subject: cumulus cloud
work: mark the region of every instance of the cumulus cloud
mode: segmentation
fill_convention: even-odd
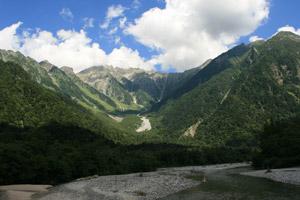
[[[83,20],[84,24],[83,29],[92,28],[94,27],[94,18],[90,18],[87,17],[83,18]]]
[[[127,9],[121,5],[113,5],[109,7],[106,13],[106,17],[105,18],[104,23],[103,23],[99,26],[103,29],[109,28],[108,27],[113,19],[118,18],[124,15],[124,11]]]
[[[58,66],[69,66],[73,67],[75,71],[79,71],[83,68],[94,65],[98,65],[105,62],[106,53],[100,48],[99,44],[92,42],[90,38],[87,37],[85,32],[82,30],[78,32],[66,30],[59,30],[54,36],[51,32],[45,31],[39,31],[24,38],[22,46],[20,46],[20,51],[26,55],[32,57],[38,61],[47,60],[52,63]]]
[[[253,42],[261,40],[264,40],[264,38],[254,35],[255,36],[251,36],[249,39],[249,42]]]
[[[72,22],[74,17],[74,16],[70,9],[68,8],[64,8],[59,12],[61,13],[59,13],[62,18],[67,21]]]
[[[23,22],[18,22],[14,24],[5,28],[1,30],[0,31],[0,47],[1,49],[12,50],[17,50],[19,45],[19,39],[16,35],[17,30],[20,26],[22,23]]]
[[[89,38],[84,30],[77,32],[73,30],[60,30],[53,34],[50,32],[43,30],[37,30],[33,33],[17,34],[17,30],[21,23],[19,22],[10,26],[0,30],[0,48],[3,49],[17,50],[28,56],[32,57],[38,61],[46,60],[58,66],[68,66],[73,67],[74,71],[78,72],[88,67],[98,65],[111,65],[124,68],[135,67],[149,70],[153,68],[152,65],[139,55],[138,51],[123,46],[119,48],[115,48],[112,52],[108,54],[101,48],[99,44],[94,42]]]
[[[225,51],[231,46],[235,44],[241,36],[247,35],[251,33],[268,18],[269,10],[269,5],[268,0],[211,0],[208,2],[205,0],[191,0],[187,1],[177,0],[165,0],[165,8],[153,8],[147,11],[126,28],[125,33],[133,35],[137,41],[147,46],[160,52],[160,54],[154,57],[152,62],[160,64],[165,68],[174,67],[180,71],[199,65],[208,59],[212,58]]]
[[[136,66],[143,66],[143,69],[149,70],[153,69],[152,65],[151,63],[146,61],[140,56],[138,51],[137,50],[133,50],[124,46],[119,47],[121,48],[115,49],[108,55],[107,59],[109,60],[106,62],[110,65],[117,67],[127,66],[132,68],[136,68]]]
[[[277,32],[284,31],[288,31],[298,35],[300,35],[300,28],[298,28],[298,29],[292,26],[288,25],[285,26],[280,28],[279,28]]]

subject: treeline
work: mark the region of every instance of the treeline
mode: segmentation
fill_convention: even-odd
[[[254,157],[253,161],[253,165],[258,168],[278,168],[296,166],[300,166],[300,114],[298,116],[288,119],[281,121],[276,122],[272,122],[268,125],[265,126],[264,131],[260,134],[259,138],[260,144],[260,150]]]
[[[163,167],[206,164],[211,163],[233,162],[237,161],[246,160],[249,153],[238,149],[228,149],[224,148],[214,149],[203,149],[201,150],[177,145],[165,144],[148,144],[124,146],[115,144],[100,135],[72,125],[68,126],[55,123],[52,123],[39,128],[18,128],[4,124],[0,124],[0,184],[19,184],[23,183],[50,184],[57,184],[73,180],[77,178],[84,177],[97,174],[102,175],[149,171],[154,170],[159,167]]]

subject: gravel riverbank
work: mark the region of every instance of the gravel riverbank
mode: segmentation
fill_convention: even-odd
[[[274,181],[291,184],[300,185],[300,167],[296,167],[298,168],[290,168],[276,169],[272,169],[271,172],[267,172],[267,170],[259,170],[248,172],[241,173],[241,175],[245,175],[249,176],[265,178],[270,179]]]
[[[139,128],[135,129],[137,130],[135,131],[139,133],[140,132],[150,131],[152,129],[151,124],[149,119],[144,116],[142,117],[141,118],[142,122]]]
[[[30,200],[33,194],[37,193],[49,191],[47,190],[53,186],[49,185],[36,185],[22,184],[20,185],[12,185],[0,186],[0,200]]]
[[[220,170],[232,168],[249,166],[248,164],[240,163],[238,164],[224,164],[220,165],[198,166],[175,168],[166,168],[160,169],[154,172],[140,173],[122,175],[102,176],[96,178],[86,179],[82,179],[68,183],[52,188],[49,192],[35,197],[34,199],[45,200],[55,200],[59,199],[70,200],[89,200],[93,199],[110,200],[151,200],[158,199],[183,190],[199,185],[200,181],[193,180],[186,177],[192,175],[206,171]]]

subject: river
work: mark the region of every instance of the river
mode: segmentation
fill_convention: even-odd
[[[212,173],[206,173],[205,176],[207,181],[198,186],[169,196],[161,199],[162,200],[300,200],[300,186],[285,184],[261,178],[257,178],[239,175],[240,172],[249,171],[249,168],[236,168],[238,169],[233,169],[216,171]],[[199,176],[194,178],[202,180],[204,175]]]

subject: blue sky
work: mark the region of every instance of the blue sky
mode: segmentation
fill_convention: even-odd
[[[92,65],[101,64],[121,65],[118,67],[138,67],[148,69],[154,66],[154,69],[169,71],[182,71],[193,67],[241,42],[248,43],[249,37],[255,35],[263,38],[267,38],[274,34],[281,27],[288,25],[300,29],[300,1],[294,0],[255,0],[258,5],[248,6],[246,10],[256,13],[257,17],[252,20],[251,13],[243,15],[239,20],[240,13],[245,11],[239,9],[239,5],[226,7],[224,12],[208,7],[208,10],[212,9],[210,13],[201,14],[201,9],[207,8],[211,2],[211,7],[218,5],[218,1],[210,0],[205,6],[200,3],[205,0],[190,0],[196,5],[189,5],[186,0],[176,4],[177,0],[169,0],[170,4],[167,9],[165,0],[86,0],[82,1],[76,0],[61,0],[57,1],[49,0],[0,0],[0,31],[18,22],[23,22],[16,29],[20,42],[11,50],[19,50],[38,60],[45,58],[29,48],[34,45],[20,45],[25,38],[21,36],[25,31],[31,36],[25,36],[36,39],[39,31],[46,31],[53,34],[54,39],[59,30],[73,31],[80,34],[80,30],[84,29],[85,37],[91,40],[91,43],[100,44],[99,48],[91,48],[91,44],[87,44],[90,49],[79,51],[88,53],[86,60],[92,55],[98,56],[108,61],[100,61],[86,62],[78,60],[77,71]],[[185,7],[192,18],[198,10],[191,10],[198,7],[200,15],[196,17],[204,20],[186,19],[184,14],[180,17],[175,16],[172,22],[172,12]],[[54,57],[49,56],[44,57],[58,65],[76,65],[72,62],[58,60],[58,56]],[[186,32],[177,27],[184,26],[185,21],[189,23],[186,27],[191,29],[190,33],[202,40],[189,39],[185,34]],[[122,12],[115,15],[110,19],[107,14],[110,6],[116,11],[117,6],[121,7]],[[218,24],[218,18],[209,16],[210,14],[219,15],[228,20]],[[123,28],[120,27],[120,20],[126,18],[126,22]],[[85,21],[90,20],[92,26],[84,28]],[[111,22],[107,28],[100,27],[107,21]],[[231,8],[238,14],[236,16],[229,14]],[[227,23],[235,28],[221,27]],[[252,0],[240,0],[240,5],[244,6],[244,2]],[[268,3],[268,16],[265,9],[266,5],[261,3]],[[232,26],[232,21],[240,21],[244,24],[234,23]],[[148,13],[148,17],[142,17],[144,13]],[[47,49],[43,54],[53,51]],[[135,23],[136,19],[141,19],[139,23]],[[182,41],[178,41],[178,37],[183,37]],[[201,25],[197,31],[197,24]],[[235,0],[226,0],[230,3]],[[46,48],[42,47],[40,52]],[[121,60],[115,62],[116,58]],[[111,55],[112,50],[116,51]],[[193,43],[198,44],[193,47]],[[96,49],[94,53],[91,49]],[[71,54],[76,56],[81,54]],[[157,10],[149,10],[155,8]],[[149,21],[153,18],[153,22]]]
[[[300,6],[300,1],[296,0],[271,0],[270,3],[270,11],[269,18],[262,26],[258,27],[256,31],[252,34],[250,35],[257,35],[264,38],[268,38],[276,32],[278,28],[288,25],[292,26],[296,28],[300,28],[300,14],[299,10]],[[248,42],[249,38],[249,36],[245,37],[242,37],[240,41],[241,42]]]

